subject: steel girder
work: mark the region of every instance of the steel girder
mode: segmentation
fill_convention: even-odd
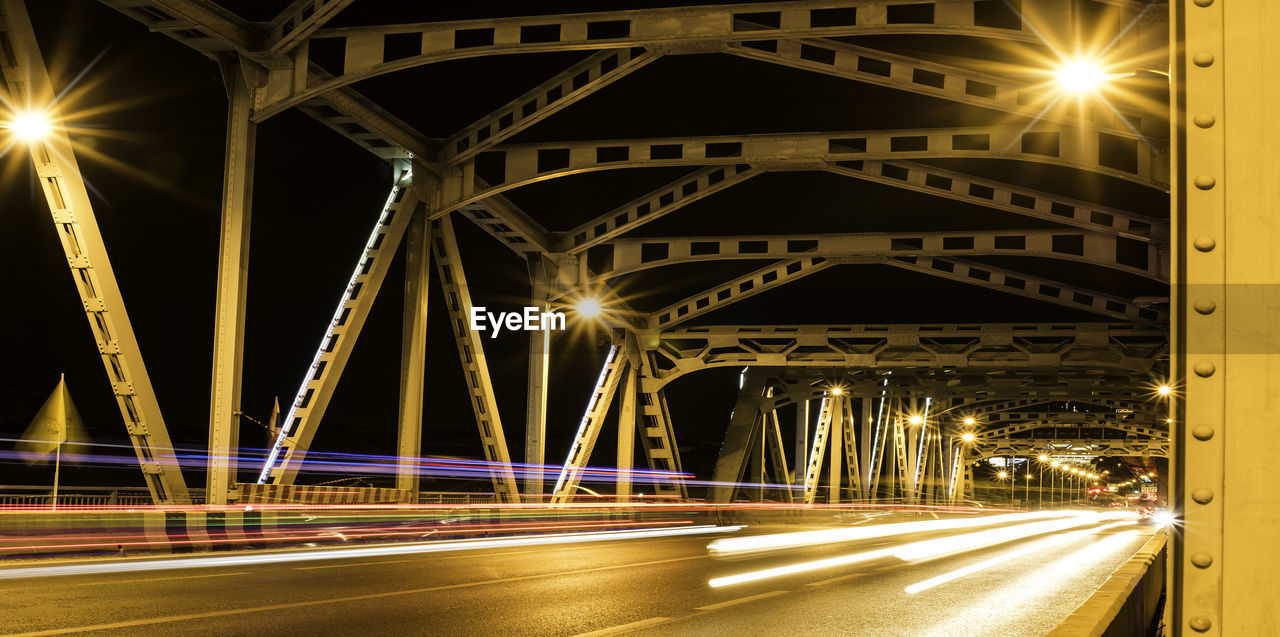
[[[1099,233],[1115,235],[1139,241],[1167,244],[1170,237],[1169,221],[1108,206],[1045,192],[1022,186],[969,175],[955,171],[909,161],[885,160],[868,160],[859,162],[840,162],[826,167],[828,172],[945,198],[1055,223],[1083,228]]]
[[[664,333],[655,352],[668,363],[660,376],[664,383],[696,370],[732,365],[776,367],[784,366],[883,369],[922,367],[980,371],[1016,368],[1036,369],[1067,368],[1149,371],[1167,351],[1167,336],[1161,330],[1143,329],[1123,324],[998,324],[974,325],[891,325],[811,326],[732,326],[684,328]]]
[[[324,83],[299,85],[291,81],[291,68],[278,69],[269,82],[271,100],[263,106],[261,117],[268,117],[303,100],[369,77],[441,61],[493,55],[645,46],[675,52],[704,52],[722,50],[725,42],[899,33],[966,35],[1038,43],[1048,34],[1053,41],[1068,41],[1056,35],[1069,21],[1069,12],[1054,0],[1023,0],[1021,10],[988,19],[988,12],[976,10],[974,0],[915,1],[889,0],[810,0],[795,2],[653,9],[325,29],[313,34],[308,42],[334,41],[329,47],[343,50],[340,75]],[[388,47],[386,43],[398,37],[400,46]],[[306,56],[296,56],[294,64],[306,63]]]
[[[1140,437],[1168,440],[1168,429],[1156,428],[1116,421],[1104,421],[1093,423],[1081,423],[1059,422],[1054,418],[1042,421],[1020,423],[992,429],[981,429],[974,432],[977,441],[982,442],[1007,438],[1019,438],[1015,434],[1026,432],[1033,432],[1029,437],[1045,437],[1041,435],[1048,429],[1054,437],[1059,436],[1059,430],[1071,430],[1076,432],[1109,430],[1123,433],[1125,438]],[[1083,438],[1088,436],[1074,435],[1068,438]]]
[[[555,251],[573,254],[579,254],[600,243],[621,235],[703,198],[741,183],[766,171],[744,165],[728,165],[702,168],[671,183],[646,194],[563,233],[556,233]]]
[[[70,139],[65,129],[56,125],[41,139],[29,142],[28,149],[72,277],[125,426],[153,501],[157,504],[188,504],[190,497],[117,282]],[[56,99],[57,93],[47,70],[22,0],[4,0],[0,5],[0,65],[9,107],[43,112],[54,123],[62,119]]]
[[[1125,136],[1092,128],[1039,123],[1026,126],[980,126],[960,128],[884,130],[812,133],[777,133],[730,136],[686,137],[560,142],[495,146],[485,157],[485,170],[494,180],[487,189],[475,189],[471,175],[476,171],[475,161],[464,162],[433,213],[439,215],[506,190],[559,177],[593,171],[653,166],[733,165],[764,167],[824,169],[828,164],[847,161],[937,158],[1005,159],[1051,164],[1106,175],[1162,190],[1168,189],[1168,155],[1142,142],[1137,136]]]
[[[1086,457],[1115,457],[1119,456],[1140,457],[1159,457],[1166,458],[1170,456],[1170,443],[1166,440],[1118,439],[1112,440],[1045,438],[996,440],[986,444],[972,445],[967,454],[968,462],[1003,456],[1024,457],[1034,457],[1043,453],[1057,457],[1071,455]]]
[[[1047,120],[1079,125],[1082,120],[1098,127],[1128,134],[1136,129],[1152,139],[1167,139],[1169,132],[1165,115],[1146,117],[1136,114],[1123,114],[1101,104],[1087,104],[1078,110],[1075,104],[1060,104],[1060,94],[1045,89],[1043,79],[1039,85],[955,66],[827,39],[793,39],[789,40],[763,40],[728,43],[726,52],[740,57],[872,84],[1022,116],[1029,121]]]
[[[980,424],[986,427],[1003,424],[1034,422],[1052,422],[1064,425],[1097,426],[1107,423],[1118,423],[1137,426],[1153,426],[1164,421],[1153,410],[1145,412],[1115,411],[1082,412],[1076,411],[1058,411],[1041,409],[1039,410],[1012,410],[986,413]]]
[[[733,303],[782,286],[835,265],[838,261],[822,258],[798,258],[779,261],[683,299],[650,314],[645,319],[645,324],[650,331],[672,328],[678,324],[724,307]]]
[[[597,278],[615,277],[646,269],[681,263],[715,260],[782,259],[809,256],[827,259],[854,259],[863,257],[930,256],[1027,256],[1074,261],[1120,271],[1164,283],[1169,281],[1167,253],[1150,244],[1141,244],[1142,250],[1127,260],[1114,236],[1082,230],[1005,230],[837,234],[658,237],[615,239],[599,246],[612,259],[596,273]]]
[[[982,401],[976,400],[954,399],[954,403],[940,409],[938,413],[942,415],[954,413],[958,417],[972,416],[974,417],[1053,403],[1067,402],[1109,407],[1114,409],[1135,412],[1148,410],[1151,406],[1143,400],[1143,394],[1152,392],[1134,392],[1130,399],[1109,397],[1106,398],[1086,395],[1074,398],[1049,399],[1045,398],[1001,399]]]
[[[901,256],[882,260],[886,265],[1013,294],[1145,325],[1168,325],[1168,311],[1162,308],[1139,306],[1131,299],[1016,271],[1009,269],[953,257],[915,256]]]
[[[314,32],[325,25],[328,21],[354,2],[354,0],[295,0],[289,6],[282,10],[278,16],[271,21],[265,44],[267,51],[273,54],[286,54],[305,42]]]
[[[451,136],[444,144],[444,160],[455,164],[469,159],[491,148],[497,144],[657,59],[661,54],[639,48],[601,51],[574,65],[507,103]]]

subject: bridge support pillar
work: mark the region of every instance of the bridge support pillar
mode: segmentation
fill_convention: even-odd
[[[254,164],[257,125],[251,121],[252,101],[248,77],[255,75],[245,63],[231,55],[219,59],[228,98],[228,107],[214,329],[214,349],[210,411],[206,502],[212,505],[226,505],[230,488],[236,483],[240,407]]]
[[[1274,600],[1280,597],[1280,544],[1257,539],[1272,536],[1280,522],[1280,492],[1273,488],[1275,460],[1280,452],[1280,300],[1280,263],[1274,248],[1280,241],[1280,192],[1276,185],[1276,158],[1280,151],[1280,124],[1273,112],[1280,99],[1280,85],[1273,81],[1275,60],[1280,58],[1280,6],[1273,0],[1176,0],[1169,5],[1173,14],[1173,126],[1174,312],[1173,359],[1175,372],[1173,489],[1170,502],[1180,522],[1173,535],[1170,572],[1171,612],[1168,623],[1174,634],[1232,635],[1255,634],[1274,624]]]
[[[526,465],[523,490],[526,501],[541,502],[544,480],[546,411],[550,350],[550,330],[530,331],[526,415],[524,461]],[[530,253],[528,266],[531,285],[531,305],[547,311],[550,280],[548,270],[549,265],[543,257],[536,253]]]
[[[807,399],[796,400],[794,465],[795,469],[794,481],[796,486],[802,487],[804,483],[804,474],[802,469],[807,463],[809,425],[810,421],[810,410],[811,400]]]
[[[407,231],[406,244],[406,273],[402,339],[396,483],[396,488],[410,491],[413,495],[412,501],[416,503],[419,484],[423,405],[424,401],[428,298],[431,264],[430,222],[424,210],[416,210]]]

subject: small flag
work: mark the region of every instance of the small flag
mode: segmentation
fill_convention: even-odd
[[[63,375],[57,386],[24,432],[21,440],[17,445],[18,452],[29,463],[47,462],[60,445],[82,443],[88,439],[83,422],[70,397]]]

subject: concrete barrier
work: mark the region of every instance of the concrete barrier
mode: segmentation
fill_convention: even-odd
[[[1157,635],[1161,620],[1164,599],[1167,533],[1162,529],[1155,534],[1132,558],[1114,572],[1100,588],[1050,633],[1048,637],[1108,637]]]

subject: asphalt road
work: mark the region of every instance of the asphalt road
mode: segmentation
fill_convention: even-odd
[[[853,553],[886,545],[872,541],[734,559],[712,557],[706,547],[712,539],[762,531],[751,528],[732,533],[434,553],[267,563],[254,563],[131,572],[0,579],[0,633],[26,635],[82,634],[105,635],[712,635],[1035,635],[1047,633],[1150,537],[1152,528],[1132,524],[1083,533],[1050,549],[1032,552],[915,594],[903,591],[910,585],[955,570],[984,563],[1045,538],[1031,539],[914,564],[888,558],[718,588],[707,585],[712,578]],[[123,560],[97,560],[93,564],[119,563]]]

